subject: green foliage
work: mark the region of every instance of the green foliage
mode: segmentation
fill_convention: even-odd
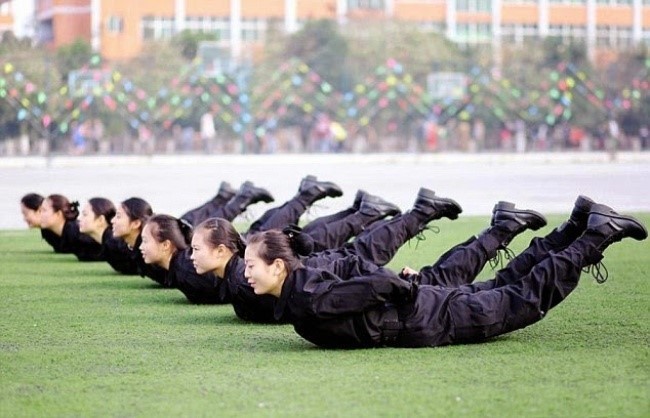
[[[348,42],[340,33],[335,21],[323,19],[307,22],[303,28],[288,39],[283,53],[284,59],[297,58],[303,61],[326,80],[338,88],[344,78],[343,65],[346,61],[348,53]]]
[[[76,39],[73,43],[59,47],[56,53],[56,59],[59,70],[65,77],[72,71],[77,70],[88,64],[89,61],[92,55],[92,49],[90,44],[86,41],[82,39]]]
[[[0,231],[0,286],[2,293],[0,336],[0,396],[3,416],[302,416],[340,416],[363,417],[391,416],[434,417],[497,416],[501,417],[546,416],[592,417],[597,416],[637,417],[647,415],[650,375],[647,364],[650,315],[646,305],[650,294],[650,253],[647,242],[623,241],[610,248],[605,259],[611,275],[609,281],[599,286],[585,273],[576,291],[537,324],[483,344],[420,349],[319,350],[297,336],[289,325],[276,326],[245,323],[236,319],[230,306],[196,306],[188,304],[177,290],[161,289],[148,279],[117,275],[104,263],[79,263],[73,256],[53,254],[35,231]],[[406,244],[391,266],[430,264],[443,251],[485,227],[488,218],[464,218],[439,223],[440,234],[427,233],[427,240]],[[547,229],[519,237],[513,243],[515,252],[521,250],[532,236],[545,233]],[[562,216],[549,217],[551,226],[560,223]],[[642,214],[641,219],[650,224],[650,214]],[[493,272],[485,270],[480,277],[489,278]]]
[[[188,30],[184,30],[172,38],[172,45],[179,49],[181,55],[186,59],[191,61],[196,58],[199,44],[203,41],[218,41],[216,34],[200,32],[195,32]]]

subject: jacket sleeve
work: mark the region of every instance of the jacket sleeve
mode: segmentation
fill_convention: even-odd
[[[317,317],[332,317],[343,314],[351,314],[360,313],[370,308],[379,306],[389,303],[399,305],[413,300],[417,289],[416,284],[402,279],[391,271],[383,268],[377,268],[372,274],[347,278],[343,280],[325,271],[309,280],[302,289],[310,295],[310,308]]]

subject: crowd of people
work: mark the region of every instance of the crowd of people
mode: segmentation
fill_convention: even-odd
[[[253,204],[275,202],[271,192],[248,181],[236,188],[222,181],[215,197],[177,217],[154,212],[148,201],[136,196],[115,204],[105,197],[94,197],[80,205],[57,193],[45,197],[32,192],[21,199],[21,210],[28,227],[40,229],[41,237],[57,253],[72,253],[81,261],[107,262],[118,274],[143,276],[158,283],[161,287],[177,289],[193,304],[231,304],[235,315],[245,321],[292,324],[298,335],[315,345],[328,348],[393,347],[424,347],[480,342],[530,325],[540,320],[577,287],[583,269],[600,264],[607,247],[626,238],[646,240],[648,231],[640,221],[584,196],[578,196],[567,220],[543,236],[533,238],[529,246],[487,281],[474,281],[485,265],[502,251],[508,251],[510,242],[526,230],[536,231],[548,224],[543,214],[505,201],[495,203],[489,225],[428,264],[415,269],[407,266],[396,272],[386,267],[402,246],[440,218],[457,219],[463,210],[459,203],[424,187],[419,188],[412,207],[405,211],[379,196],[360,189],[347,209],[300,224],[301,216],[318,200],[342,197],[343,191],[337,184],[308,175],[302,179],[293,198],[266,211],[243,232],[231,222]],[[608,277],[594,275],[600,283]]]
[[[185,153],[219,154],[338,153],[415,152],[422,153],[445,152],[502,152],[509,153],[571,151],[642,151],[650,148],[650,127],[646,124],[622,124],[612,118],[590,129],[565,121],[551,125],[544,123],[530,123],[520,119],[511,119],[491,124],[478,117],[467,120],[453,119],[442,121],[433,116],[412,119],[404,123],[387,121],[363,125],[354,122],[338,120],[329,113],[306,114],[296,121],[279,120],[277,115],[271,114],[257,118],[237,133],[218,124],[217,115],[212,112],[205,112],[196,124],[176,122],[166,128],[143,123],[119,135],[110,134],[99,119],[75,121],[66,135],[53,135],[48,139],[30,139],[26,134],[16,139],[0,140],[0,155],[30,155],[46,153],[80,155],[168,154]]]

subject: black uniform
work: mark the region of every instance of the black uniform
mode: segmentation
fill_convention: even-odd
[[[171,259],[169,269],[166,275],[165,281],[165,285],[169,287],[176,288],[184,294],[190,302],[198,304],[222,304],[230,302],[230,296],[227,283],[223,280],[218,279],[213,273],[198,274],[190,257],[191,251],[189,248],[184,250],[176,252]]]
[[[138,266],[135,260],[135,256],[124,240],[113,236],[113,232],[111,227],[107,227],[102,236],[102,249],[103,257],[114,270],[122,274],[129,275],[135,275],[139,274]]]
[[[218,196],[204,204],[185,213],[180,218],[188,221],[191,225],[195,226],[207,219],[215,217],[222,218],[231,221],[233,220],[245,210],[245,206],[242,206],[240,202],[236,199],[232,199],[225,201]]]
[[[374,273],[394,256],[400,246],[418,232],[422,221],[421,216],[415,212],[407,212],[390,220],[377,222],[377,226],[361,234],[353,241],[338,249],[314,253],[302,259],[304,265],[333,272],[342,277],[357,276]],[[244,276],[245,264],[241,254],[235,254],[229,261],[226,267],[224,279],[228,286],[234,311],[239,318],[250,321],[267,323],[276,322],[285,322],[287,318],[275,318],[274,313],[274,307],[277,299],[269,295],[256,295]]]
[[[371,216],[351,209],[347,209],[332,215],[318,218],[305,225],[302,232],[311,236],[314,241],[314,252],[318,252],[343,246],[352,238],[360,234],[367,227],[378,220],[375,216]]]
[[[52,231],[48,229],[40,229],[42,239],[44,239],[53,249],[55,253],[68,253],[71,251],[65,251],[62,249],[60,236],[56,234]]]
[[[134,265],[136,266],[138,273],[141,277],[147,277],[160,284],[166,287],[167,270],[159,266],[145,263],[140,250],[140,247],[142,240],[139,234],[133,248],[127,248]]]
[[[548,237],[533,240],[530,247],[498,273],[495,279],[482,283],[452,287],[421,285],[401,279],[384,268],[368,276],[342,278],[326,271],[308,268],[298,269],[287,278],[275,309],[275,319],[291,322],[299,335],[316,345],[334,348],[351,348],[384,346],[407,347],[436,346],[459,343],[477,342],[528,326],[540,320],[546,312],[565,298],[577,285],[582,267],[600,260],[602,256],[587,240],[581,238],[568,246],[561,233],[553,231]],[[455,257],[453,251],[445,257],[448,267],[453,269],[456,263],[478,266],[487,262],[487,252],[460,250],[461,256]],[[469,245],[480,246],[479,240],[475,240]]]
[[[77,257],[79,261],[104,261],[104,258],[102,254],[102,245],[87,235],[80,233],[78,221],[74,220],[69,220],[65,222],[60,239],[60,244],[61,252],[68,253],[72,253]]]

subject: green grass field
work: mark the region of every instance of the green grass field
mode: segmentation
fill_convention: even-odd
[[[601,286],[585,273],[577,290],[540,323],[483,344],[424,349],[322,350],[297,337],[291,326],[255,325],[237,320],[230,306],[194,306],[187,303],[179,291],[160,288],[146,278],[116,275],[106,263],[79,263],[73,256],[53,254],[36,231],[0,231],[0,417],[64,416],[69,417],[247,416],[452,417],[456,416],[511,417],[644,417],[650,416],[650,250],[650,242],[625,241],[610,248],[605,259],[611,277]],[[453,222],[441,221],[439,234],[427,233],[428,240],[405,245],[391,266],[431,264],[446,249],[484,228],[489,218],[466,217]],[[526,233],[511,244],[516,252],[523,249],[534,233]],[[558,225],[562,217],[549,217],[550,226]],[[650,213],[638,216],[650,226]],[[486,269],[480,278],[488,278],[491,272]]]

